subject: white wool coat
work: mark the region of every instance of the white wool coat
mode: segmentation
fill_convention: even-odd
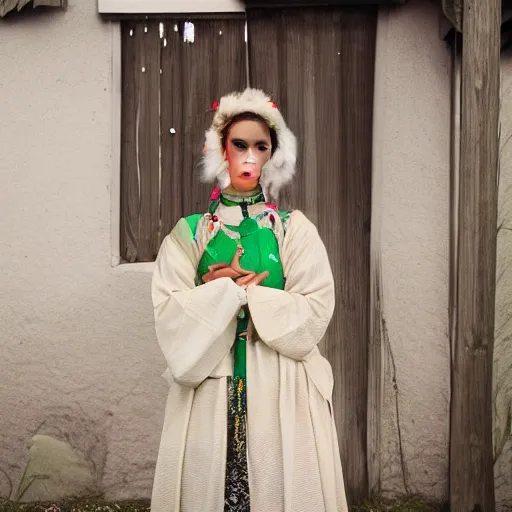
[[[232,375],[232,359],[230,351],[235,339],[236,318],[242,304],[247,300],[252,322],[247,348],[247,438],[251,512],[348,512],[336,431],[332,410],[333,373],[329,363],[320,353],[317,346],[325,332],[334,310],[334,284],[326,250],[314,225],[299,210],[290,214],[286,234],[281,240],[280,253],[286,280],[285,291],[253,285],[245,292],[230,279],[223,278],[195,287],[195,276],[202,249],[193,236],[185,219],[181,220],[163,242],[156,262],[152,290],[157,337],[168,367],[164,374],[170,385],[152,495],[151,512],[224,512],[224,499],[227,423],[227,377]],[[220,205],[216,213],[225,224],[237,225],[242,219],[240,208]],[[257,215],[263,205],[249,206],[250,216]]]

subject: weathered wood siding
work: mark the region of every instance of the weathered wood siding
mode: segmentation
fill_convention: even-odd
[[[316,224],[327,246],[337,286],[337,305],[335,315],[322,349],[333,366],[335,378],[334,406],[349,499],[353,504],[368,494],[367,446],[371,185],[373,91],[377,9],[373,7],[359,8],[322,8],[314,9],[249,10],[247,20],[250,85],[271,93],[298,139],[299,154],[297,176],[292,186],[282,192],[279,204],[281,208],[300,208]],[[205,211],[211,187],[199,184],[197,169],[204,141],[204,132],[212,118],[211,103],[222,95],[246,87],[246,50],[243,20],[194,20],[194,43],[183,42],[183,21],[174,20],[162,21],[128,21],[123,24],[123,101],[121,255],[128,262],[153,261],[162,239],[182,215]]]
[[[335,378],[334,403],[341,452],[349,500],[354,504],[368,493],[367,457],[367,414],[370,268],[369,255],[371,206],[371,180],[373,83],[377,12],[375,8],[343,9],[318,8],[309,10],[248,11],[251,85],[273,93],[291,128],[298,137],[299,157],[298,174],[293,185],[282,194],[280,205],[301,209],[316,223],[328,249],[337,287],[337,304],[334,319],[324,342],[323,351],[333,366]]]
[[[153,261],[163,238],[182,215],[205,210],[212,186],[201,184],[198,178],[198,165],[202,152],[205,131],[211,122],[212,114],[210,110],[213,101],[227,92],[243,89],[246,85],[246,54],[244,38],[245,20],[194,20],[194,42],[185,42],[183,20],[171,19],[165,21],[125,22],[122,29],[123,63],[121,178],[121,256],[124,261],[131,262]]]
[[[491,512],[495,509],[493,463],[492,415],[493,385],[492,377],[494,334],[496,271],[496,235],[498,192],[497,183],[498,155],[499,81],[501,2],[497,0],[465,0],[463,8],[463,34],[461,92],[459,207],[458,230],[456,316],[452,380],[450,455],[450,501],[452,510],[461,512],[480,511]]]

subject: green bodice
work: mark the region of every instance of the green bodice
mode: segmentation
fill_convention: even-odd
[[[268,271],[269,275],[260,285],[278,289],[284,289],[285,280],[281,261],[278,241],[273,230],[262,223],[267,217],[274,221],[265,223],[274,226],[277,215],[284,224],[287,214],[268,208],[254,218],[248,216],[247,209],[248,203],[243,200],[239,203],[235,203],[221,196],[220,200],[212,202],[209,211],[209,216],[213,217],[220,201],[229,206],[239,205],[242,209],[244,217],[239,226],[221,225],[214,236],[207,243],[198,265],[197,272],[198,285],[202,283],[202,276],[208,272],[209,266],[218,263],[230,264],[238,247],[242,247],[244,252],[240,259],[240,265],[243,269],[257,273]],[[200,216],[193,216],[186,218],[194,233]]]
[[[240,243],[244,251],[240,259],[240,264],[243,269],[257,273],[268,271],[270,275],[260,285],[280,289],[284,289],[284,277],[279,252],[278,242],[272,230],[268,228],[259,226],[256,220],[252,218],[246,218],[237,226],[224,226],[229,235],[222,229],[209,241],[200,260],[197,271],[199,279],[208,271],[209,266],[216,263],[225,263],[230,264]],[[229,234],[238,235],[239,239],[230,237]]]
[[[261,193],[249,198],[236,198],[232,200],[222,195],[212,199],[208,214],[191,216],[186,219],[196,240],[200,240],[204,249],[197,268],[197,284],[201,286],[203,277],[208,271],[210,266],[217,263],[231,263],[239,246],[244,250],[239,262],[243,269],[257,273],[268,271],[269,275],[260,285],[284,290],[285,280],[280,256],[279,243],[275,233],[276,225],[280,220],[279,229],[284,233],[288,213],[277,211],[269,206],[261,213],[254,217],[249,217],[248,205],[265,202]],[[232,347],[233,365],[233,375],[226,380],[228,388],[226,472],[225,479],[225,511],[250,509],[250,496],[247,459],[247,342],[250,311],[247,305],[240,309],[237,320],[235,340]],[[238,226],[224,225],[215,214],[219,201],[228,206],[241,207],[243,219]]]

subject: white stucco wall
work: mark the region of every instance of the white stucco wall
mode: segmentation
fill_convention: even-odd
[[[502,72],[501,77],[501,138],[498,223],[499,228],[497,240],[497,270],[494,372],[495,390],[494,406],[495,416],[494,421],[496,496],[499,501],[512,506],[512,432],[510,428],[512,417],[512,54],[510,50],[502,54],[501,67]]]
[[[380,252],[383,294],[383,315],[387,330],[384,334],[384,395],[381,440],[381,481],[383,490],[421,492],[441,499],[447,496],[449,413],[449,348],[448,325],[449,249],[450,73],[450,52],[439,37],[439,11],[433,2],[414,0],[399,9],[382,10],[379,17],[375,87],[373,218],[372,222],[373,250]],[[392,380],[396,376],[396,391]]]
[[[0,161],[0,270],[0,353],[0,467],[16,484],[27,462],[27,444],[36,432],[51,433],[61,438],[68,434],[71,444],[89,454],[105,475],[102,487],[116,497],[147,496],[150,490],[162,419],[166,385],[158,376],[164,365],[154,338],[149,290],[150,273],[117,273],[110,266],[110,211],[112,95],[111,80],[112,27],[99,19],[95,0],[71,1],[67,11],[32,12],[0,21],[0,138],[2,150]],[[6,476],[0,472],[0,495],[6,495],[9,487]]]

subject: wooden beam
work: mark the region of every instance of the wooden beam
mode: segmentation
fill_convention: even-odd
[[[461,120],[458,241],[457,272],[457,299],[452,381],[450,452],[450,494],[451,510],[458,512],[491,512],[495,511],[492,441],[492,378],[495,302],[498,145],[499,103],[499,67],[501,0],[464,0],[462,24],[463,43],[461,85]]]

